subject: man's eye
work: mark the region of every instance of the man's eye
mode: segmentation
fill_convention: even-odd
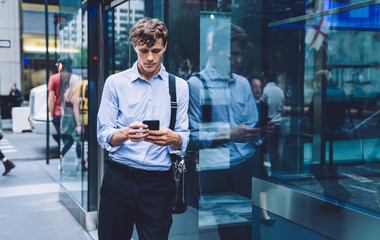
[[[145,53],[147,53],[147,50],[143,49],[141,49],[140,52]]]
[[[159,53],[161,51],[159,50],[154,50],[151,52],[155,53]]]

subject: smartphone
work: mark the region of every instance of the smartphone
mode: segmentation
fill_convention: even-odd
[[[148,125],[148,129],[151,130],[159,130],[159,120],[144,120],[143,123],[144,124]]]
[[[263,120],[263,124],[266,124],[268,123],[273,119],[268,117],[264,119]]]

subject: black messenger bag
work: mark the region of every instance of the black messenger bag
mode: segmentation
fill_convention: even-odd
[[[185,161],[184,157],[179,155],[180,151],[176,151],[170,153],[172,164],[173,181],[174,187],[173,185],[172,208],[172,213],[177,214],[184,213],[187,208],[187,203],[185,199],[185,176],[186,168]],[[176,89],[176,85],[175,76],[169,73],[169,92],[171,99],[171,112],[170,129],[174,131],[176,119],[177,110]]]

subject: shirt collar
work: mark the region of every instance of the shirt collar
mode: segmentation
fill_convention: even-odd
[[[208,77],[211,81],[225,81],[225,78],[214,68],[209,60],[206,64],[204,70]],[[230,74],[230,79],[229,77],[228,82],[235,82],[234,74]]]
[[[133,65],[131,69],[131,81],[133,82],[139,79],[144,79],[141,76],[141,75],[138,70],[138,65],[137,67],[138,62],[136,61]],[[168,79],[168,74],[163,64],[161,62],[160,70],[157,74],[157,75],[152,78],[156,78],[162,80]]]

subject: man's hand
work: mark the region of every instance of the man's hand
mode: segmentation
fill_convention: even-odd
[[[159,129],[161,130],[149,130],[149,135],[146,137],[145,141],[161,146],[166,146],[171,145],[174,149],[178,150],[181,146],[182,144],[182,138],[180,134],[176,133],[170,129],[165,127],[163,127]]]
[[[238,126],[233,128],[229,131],[230,137],[230,141],[235,142],[244,143],[250,140],[259,138],[261,135],[261,128],[252,128],[246,125],[240,125]]]
[[[264,123],[261,129],[263,135],[268,137],[269,136],[272,134],[273,134],[274,129],[274,125],[275,121],[272,120],[267,123],[265,125]]]
[[[131,123],[125,130],[125,134],[129,137],[129,140],[133,142],[138,142],[145,141],[147,136],[149,135],[148,127],[147,125],[142,123],[143,122],[133,122],[135,123]]]
[[[133,122],[127,127],[116,130],[109,143],[111,147],[117,146],[128,140],[132,141],[133,142],[138,142],[145,141],[147,136],[148,136],[149,132],[147,128],[148,127],[147,125],[140,122]]]

